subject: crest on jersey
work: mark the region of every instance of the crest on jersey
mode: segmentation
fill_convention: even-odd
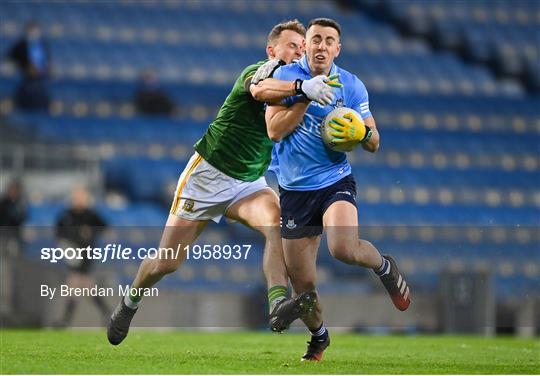
[[[339,98],[336,102],[335,108],[342,107],[344,106],[344,102],[343,98]]]

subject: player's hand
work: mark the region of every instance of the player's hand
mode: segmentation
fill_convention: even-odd
[[[339,78],[340,74],[338,73],[336,74],[334,74],[327,77],[326,84],[330,86],[335,88],[339,88],[343,87],[343,84],[339,82]]]
[[[251,83],[256,85],[261,81],[271,77],[277,68],[281,66],[287,64],[282,60],[277,59],[273,59],[268,61],[259,67],[251,79]]]
[[[308,99],[316,102],[322,105],[330,105],[333,101],[335,93],[333,87],[341,87],[340,83],[336,81],[337,77],[333,76],[328,77],[324,75],[320,75],[308,80],[296,80],[296,89],[297,93],[305,95]]]
[[[333,117],[329,123],[329,125],[334,131],[330,132],[332,136],[335,137],[332,141],[337,144],[346,142],[355,141],[362,143],[367,142],[371,137],[372,132],[370,128],[366,126],[362,119],[358,117],[352,112],[348,112],[342,117]]]

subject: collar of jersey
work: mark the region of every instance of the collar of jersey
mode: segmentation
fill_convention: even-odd
[[[302,70],[311,76],[311,72],[309,67],[306,54],[304,54],[304,56],[302,58],[298,63]],[[332,63],[329,76],[333,74],[337,73],[338,67],[334,64],[336,63]]]

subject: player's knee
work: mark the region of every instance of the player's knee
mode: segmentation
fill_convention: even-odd
[[[261,211],[258,222],[260,223],[260,226],[257,226],[257,230],[263,234],[264,236],[268,236],[274,233],[279,230],[280,226],[280,210],[278,205],[269,205],[268,207]]]
[[[355,246],[352,242],[347,239],[338,239],[333,241],[329,241],[328,245],[330,254],[335,258],[340,261],[347,263],[353,263],[350,256],[352,251],[354,250]]]
[[[265,211],[265,216],[264,220],[268,225],[269,226],[275,227],[279,227],[280,223],[280,219],[281,211],[278,203],[277,202],[275,203],[270,203]]]

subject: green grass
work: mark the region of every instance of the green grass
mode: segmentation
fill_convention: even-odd
[[[114,347],[108,344],[104,331],[69,331],[3,330],[1,334],[1,373],[30,374],[66,373],[71,374],[178,374],[194,373],[203,374],[237,374],[241,373],[262,374],[333,374],[346,373],[393,374],[397,373],[414,374],[538,374],[540,370],[540,343],[538,339],[494,338],[451,336],[373,336],[332,333],[332,344],[321,363],[300,363],[299,359],[305,349],[306,333],[289,333],[282,335],[254,332],[209,333],[133,331],[121,346]]]

